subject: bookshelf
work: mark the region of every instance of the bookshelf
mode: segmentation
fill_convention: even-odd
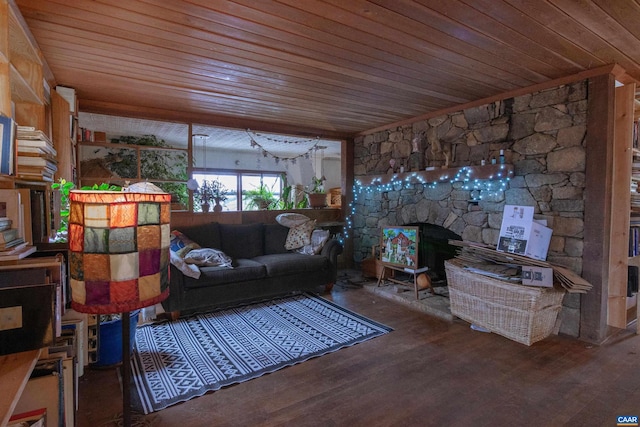
[[[5,426],[12,414],[24,389],[32,371],[40,355],[41,349],[0,356],[0,382],[3,386],[3,392],[0,398],[0,426]]]
[[[24,211],[23,227],[26,241],[33,245],[48,241],[56,227],[52,223],[52,212],[55,205],[55,192],[51,192],[51,182],[59,178],[75,181],[75,155],[73,141],[73,121],[69,104],[66,99],[55,91],[55,79],[14,0],[0,0],[0,117],[0,122],[5,124],[0,131],[0,144],[6,148],[0,160],[9,162],[7,168],[0,167],[0,190],[18,189],[22,191],[22,203]],[[18,254],[0,254],[0,262],[26,258],[34,249]],[[8,203],[7,199],[2,195],[0,202]]]
[[[640,279],[640,175],[640,111],[635,110],[638,104],[638,99],[634,100],[634,113],[631,143],[631,169],[630,192],[629,246],[627,295],[626,302],[626,318],[627,324],[637,321],[636,332],[640,334],[640,306],[638,303],[638,282]]]
[[[20,401],[32,371],[41,356],[47,352],[46,348],[34,348],[0,356],[0,383],[4,392],[0,395],[0,426],[4,426]],[[5,274],[11,272],[22,272],[28,270],[42,270],[46,278],[42,284],[52,286],[56,291],[57,296],[52,302],[53,306],[49,307],[46,300],[33,301],[32,304],[42,305],[42,310],[51,310],[52,325],[51,330],[52,334],[50,338],[53,342],[60,333],[59,327],[64,307],[62,303],[64,287],[59,284],[66,282],[66,274],[60,256],[18,260],[8,263],[0,263],[0,274]],[[27,326],[28,322],[24,321],[23,329],[32,326]],[[29,334],[33,331],[24,330],[23,334]],[[3,307],[7,307],[6,300]],[[11,330],[0,333],[9,333]],[[27,282],[27,286],[33,286]]]

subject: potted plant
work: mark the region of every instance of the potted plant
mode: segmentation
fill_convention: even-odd
[[[196,202],[201,205],[202,212],[209,212],[212,202],[216,202],[213,209],[215,213],[222,211],[222,206],[220,203],[226,200],[227,198],[228,189],[218,180],[208,181],[210,180],[204,180],[199,188],[195,191],[194,195]]]
[[[246,207],[249,209],[257,209],[261,210],[268,209],[275,206],[278,201],[278,199],[274,194],[272,190],[270,189],[261,181],[260,186],[252,190],[243,190],[243,200],[247,203]]]
[[[227,198],[226,195],[228,192],[227,188],[218,180],[211,181],[210,191],[211,189],[212,198],[215,202],[214,209],[213,207],[214,212],[218,212],[222,211],[222,207],[221,202],[225,202]]]
[[[210,206],[214,196],[213,193],[213,186],[212,181],[204,180],[201,185],[194,193],[194,198],[196,203],[200,205],[203,213],[209,212]]]
[[[309,200],[309,206],[312,208],[321,208],[326,206],[326,193],[324,189],[324,179],[320,178],[314,176],[310,187],[307,191],[307,195]]]

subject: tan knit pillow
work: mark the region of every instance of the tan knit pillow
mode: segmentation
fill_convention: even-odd
[[[285,249],[290,250],[296,249],[304,246],[310,244],[311,240],[311,235],[314,229],[316,224],[316,220],[310,220],[304,223],[290,228],[287,237],[285,244]]]

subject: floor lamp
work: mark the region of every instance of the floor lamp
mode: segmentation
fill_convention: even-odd
[[[70,257],[69,264],[72,308],[79,312],[98,314],[122,313],[123,349],[122,374],[123,382],[123,427],[131,426],[130,387],[131,376],[129,336],[130,311],[157,304],[168,297],[170,225],[170,194],[157,192],[151,193],[100,191],[70,191],[69,242]]]

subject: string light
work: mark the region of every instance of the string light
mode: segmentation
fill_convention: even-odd
[[[353,225],[353,219],[356,214],[356,209],[359,204],[360,198],[364,196],[392,191],[399,191],[405,189],[416,189],[420,185],[425,189],[435,189],[441,183],[460,183],[461,189],[470,191],[470,202],[475,203],[500,196],[507,188],[513,174],[513,170],[505,171],[504,165],[500,165],[498,172],[485,178],[476,178],[472,175],[476,169],[472,167],[461,167],[454,173],[444,173],[434,181],[427,181],[423,175],[417,173],[395,174],[390,177],[388,182],[383,183],[383,177],[376,177],[365,183],[358,179],[354,180],[353,191],[353,201],[349,203],[348,212],[345,221],[344,233],[342,243],[349,238]]]
[[[319,149],[318,145],[320,141],[318,137],[301,140],[291,140],[274,138],[252,132],[250,129],[247,129],[247,133],[250,139],[251,148],[252,147],[259,149],[263,157],[272,157],[277,165],[282,160],[286,165],[290,162],[292,164],[296,164],[297,159],[302,158],[309,159],[313,151],[317,151]],[[267,150],[263,145],[256,141],[255,137],[259,137],[267,140],[273,142],[288,144],[306,144],[313,143],[306,151],[301,154],[289,157],[278,156]]]

